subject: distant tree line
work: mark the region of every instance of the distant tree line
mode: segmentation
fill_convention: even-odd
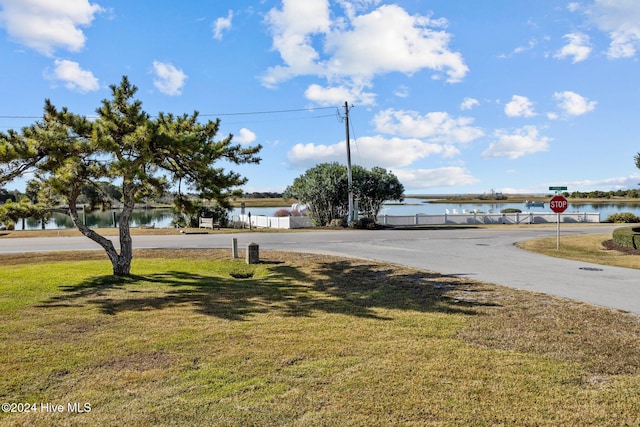
[[[570,198],[583,198],[604,199],[608,199],[617,197],[619,198],[623,197],[630,198],[640,198],[640,191],[636,189],[626,189],[628,190],[605,191],[601,191],[597,190],[588,192],[572,191],[574,192],[564,192],[563,195]]]
[[[491,194],[489,194],[485,193],[479,196],[478,195],[478,199],[483,200],[507,200],[507,196],[504,194],[500,192],[496,192],[493,190],[491,190]]]
[[[281,198],[283,197],[283,193],[275,192],[245,192],[242,197],[245,198]]]

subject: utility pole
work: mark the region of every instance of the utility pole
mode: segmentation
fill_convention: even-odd
[[[354,205],[352,183],[353,185],[352,178],[351,155],[350,148],[350,142],[349,119],[349,108],[348,103],[346,100],[344,105],[345,111],[345,118],[346,138],[347,160],[348,182],[348,211],[347,222],[349,223],[354,220]]]

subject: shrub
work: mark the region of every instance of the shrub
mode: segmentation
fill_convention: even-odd
[[[277,210],[274,214],[275,217],[282,217],[293,216],[295,217],[304,216],[300,211],[296,210],[290,210],[286,208],[284,208]]]
[[[213,205],[213,206],[201,208],[200,212],[200,216],[204,218],[213,218],[214,222],[219,223],[220,227],[225,228],[229,226],[229,211],[223,207],[219,205]]]
[[[616,245],[631,249],[636,249],[640,248],[640,227],[621,227],[613,231],[613,240]]]
[[[362,217],[364,218],[361,218],[356,221],[352,221],[348,224],[350,228],[361,229],[373,229],[377,227],[377,225],[374,219],[372,218],[366,217]]]
[[[342,218],[337,218],[339,219],[334,219],[330,221],[329,226],[334,227],[345,227],[346,225],[346,220]]]
[[[285,208],[284,208],[276,211],[274,214],[275,217],[286,217],[291,215],[291,211]]]
[[[523,212],[519,209],[515,208],[508,208],[500,211],[502,214],[515,213],[521,213]]]
[[[602,222],[609,223],[640,223],[640,218],[632,213],[628,212],[621,213],[616,213],[611,215],[605,220]]]

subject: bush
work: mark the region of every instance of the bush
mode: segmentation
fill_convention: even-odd
[[[203,207],[200,211],[200,216],[204,218],[211,218],[221,226],[219,227],[225,228],[229,226],[229,211],[225,208],[219,205],[214,205],[210,207]]]
[[[622,213],[616,213],[611,215],[605,220],[602,222],[609,223],[640,223],[640,218],[629,212],[624,212]]]
[[[291,215],[291,213],[288,209],[284,208],[276,211],[274,214],[275,217],[286,217]]]
[[[277,210],[274,214],[275,217],[283,217],[292,216],[296,217],[303,216],[303,214],[297,210],[290,210],[286,208],[284,208]]]
[[[348,224],[350,228],[359,229],[374,229],[378,226],[373,218],[366,217],[362,217],[364,218],[361,218],[356,221],[352,221]]]
[[[523,212],[519,209],[515,208],[508,208],[506,209],[501,210],[502,215],[503,214],[516,213],[521,213]]]
[[[613,230],[613,240],[615,245],[620,246],[631,249],[636,249],[640,248],[640,227],[624,227]]]
[[[213,222],[218,223],[220,227],[225,228],[229,226],[229,211],[225,208],[219,205],[214,205],[209,207],[200,205],[200,201],[192,204],[192,209],[180,209],[172,206],[172,213],[173,217],[172,222],[173,226],[182,228],[187,227],[192,227],[197,228],[199,225],[199,218],[213,218]]]
[[[334,227],[345,227],[346,225],[346,220],[342,218],[338,218],[340,219],[334,219],[330,221],[329,226]]]

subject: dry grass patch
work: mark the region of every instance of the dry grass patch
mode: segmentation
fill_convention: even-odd
[[[611,239],[611,234],[586,234],[584,235],[577,235],[561,236],[560,243],[560,250],[557,249],[557,241],[556,237],[543,238],[524,241],[517,244],[519,248],[539,253],[550,256],[604,265],[632,268],[640,269],[640,256],[623,252],[605,247],[604,242]]]
[[[0,424],[23,425],[443,425],[635,425],[640,422],[639,319],[609,310],[395,265],[316,255],[262,252],[263,263],[251,266],[228,260],[228,250],[149,250],[136,252],[131,278],[109,277],[110,263],[104,260],[59,261],[33,265],[31,260],[3,267],[0,286],[0,400],[11,402],[91,402],[91,413],[0,413]],[[253,273],[251,279],[234,279],[231,275],[238,272]]]

